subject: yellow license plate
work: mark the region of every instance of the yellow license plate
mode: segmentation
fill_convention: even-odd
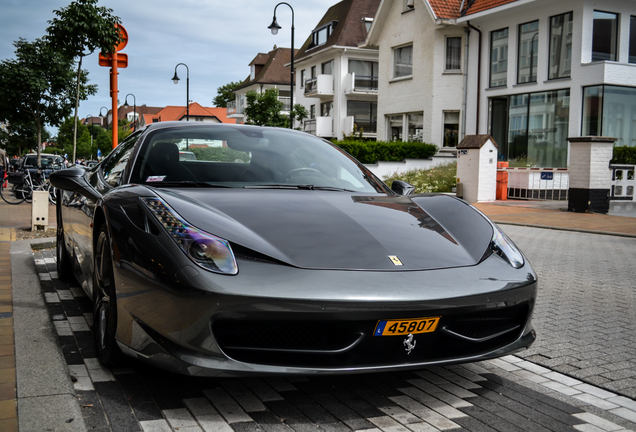
[[[385,336],[402,335],[426,333],[435,331],[441,317],[429,317],[425,318],[410,319],[396,320],[383,320],[379,321],[374,332],[374,336]]]

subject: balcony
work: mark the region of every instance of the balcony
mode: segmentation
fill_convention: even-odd
[[[362,117],[346,116],[342,121],[342,128],[343,134],[347,136],[354,135],[358,135],[362,130],[362,136],[365,138],[376,138],[377,134],[377,119],[366,119]]]
[[[326,138],[330,138],[334,136],[333,131],[333,117],[317,117],[313,119],[308,119],[304,121],[303,126],[303,131],[321,137]]]
[[[378,77],[368,76],[358,76],[354,73],[350,73],[345,76],[344,87],[346,95],[357,95],[359,100],[361,96],[365,100],[373,100],[377,99],[378,89]]]
[[[243,117],[243,113],[244,107],[242,103],[237,104],[236,100],[232,101],[227,102],[226,114],[228,118],[241,118]]]
[[[322,98],[327,97],[333,97],[334,93],[334,86],[333,75],[318,75],[317,77],[310,79],[306,80],[304,84],[304,97],[318,97]]]

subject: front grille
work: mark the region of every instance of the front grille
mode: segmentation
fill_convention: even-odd
[[[336,319],[328,320],[318,320],[280,319],[282,314],[276,314],[271,320],[266,317],[257,320],[227,319],[215,321],[212,326],[213,333],[220,347],[226,355],[238,361],[261,364],[304,367],[368,367],[395,364],[429,362],[484,354],[510,344],[519,338],[529,316],[530,308],[528,304],[522,304],[517,306],[483,310],[423,311],[413,311],[399,314],[404,318],[428,316],[442,316],[435,332],[415,335],[416,347],[410,354],[406,353],[403,342],[406,336],[373,336],[377,320]],[[380,319],[398,318],[390,314]],[[487,337],[504,332],[498,337]],[[485,339],[479,341],[469,339]]]

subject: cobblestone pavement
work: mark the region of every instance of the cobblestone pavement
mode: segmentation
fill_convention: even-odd
[[[529,259],[539,276],[539,292],[533,322],[538,334],[538,339],[530,350],[520,353],[519,357],[613,392],[636,399],[636,239],[632,238],[503,225],[503,229],[515,242]]]
[[[57,280],[53,250],[34,251],[36,268],[40,278],[42,289],[80,404],[87,429],[95,431],[227,431],[339,431],[396,432],[449,430],[464,431],[636,431],[636,401],[619,393],[605,390],[516,356],[472,364],[430,368],[422,371],[333,377],[218,379],[183,377],[152,368],[132,360],[115,369],[102,368],[96,359],[90,328],[92,319],[90,302],[81,289]],[[541,230],[519,227],[505,228],[522,247],[537,241]],[[543,319],[552,287],[558,291],[572,285],[568,278],[541,288],[546,299],[538,305],[535,322]],[[544,272],[543,264],[552,262],[535,260],[534,253],[541,250],[530,245],[528,255],[533,262],[538,261],[539,275]],[[548,348],[541,344],[537,350],[523,355],[529,358],[538,355],[548,358]],[[538,324],[539,332],[553,331]]]

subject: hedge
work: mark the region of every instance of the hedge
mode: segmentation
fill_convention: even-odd
[[[437,151],[437,146],[431,144],[419,142],[408,142],[366,141],[348,139],[339,141],[334,140],[333,143],[351,155],[363,164],[373,164],[379,161],[401,161],[407,158],[414,159],[427,159],[434,155]]]
[[[618,146],[619,147],[614,147],[613,152],[613,158],[611,162],[613,164],[636,164],[636,147]]]

